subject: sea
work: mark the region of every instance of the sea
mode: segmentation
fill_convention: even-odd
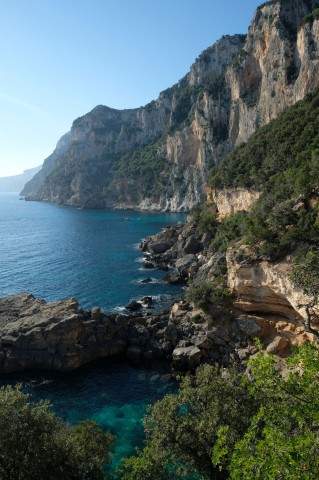
[[[145,259],[138,246],[144,238],[185,219],[184,215],[165,213],[127,211],[86,210],[64,207],[42,202],[21,201],[18,194],[0,193],[0,298],[22,292],[28,292],[47,301],[54,301],[70,297],[77,297],[81,308],[101,307],[106,312],[114,311],[125,312],[125,306],[131,300],[146,296],[153,296],[155,310],[165,310],[182,295],[182,287],[169,285],[163,281],[165,272],[154,269],[150,270],[143,267]],[[176,383],[170,376],[168,366],[161,364],[149,367],[131,365],[123,359],[106,359],[84,366],[72,373],[32,372],[0,376],[0,385],[20,383],[25,391],[31,394],[33,400],[48,399],[52,404],[52,409],[66,421],[72,423],[88,418],[96,421],[100,426],[116,435],[117,442],[112,464],[108,471],[112,476],[122,457],[132,454],[136,446],[142,447],[144,437],[142,420],[148,404],[155,402],[166,394],[176,390]],[[145,278],[152,279],[149,283],[142,283]]]

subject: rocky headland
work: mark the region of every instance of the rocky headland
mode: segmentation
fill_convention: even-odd
[[[186,75],[176,84],[160,93],[159,98],[142,107],[128,110],[117,110],[100,105],[74,121],[71,132],[60,140],[54,153],[45,161],[42,169],[33,180],[26,185],[22,193],[30,199],[47,201],[82,208],[129,208],[150,210],[187,211],[206,198],[208,171],[223,160],[235,146],[247,140],[255,131],[275,118],[287,107],[302,99],[319,85],[319,18],[311,13],[319,6],[319,0],[282,0],[267,2],[257,8],[247,35],[225,36],[200,54]]]

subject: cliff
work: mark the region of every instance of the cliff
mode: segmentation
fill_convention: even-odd
[[[0,177],[0,192],[20,192],[24,186],[41,168],[41,166],[25,170],[22,174],[5,177]]]
[[[70,132],[64,134],[58,142],[54,151],[51,155],[44,160],[42,167],[39,171],[35,172],[24,182],[24,186],[19,188],[19,192],[21,189],[21,195],[25,196],[29,195],[33,192],[38,190],[38,189],[46,179],[49,174],[53,169],[56,161],[68,148],[70,143]]]
[[[257,9],[246,37],[242,35],[226,36],[202,53],[192,66],[189,73],[177,84],[161,93],[158,99],[141,108],[121,111],[99,106],[73,123],[70,135],[70,143],[65,152],[56,156],[53,163],[37,185],[27,185],[29,198],[85,208],[132,208],[175,211],[187,211],[196,204],[204,200],[208,172],[211,167],[221,162],[234,146],[248,139],[254,131],[274,118],[288,106],[293,104],[319,85],[319,17],[312,13],[319,4],[318,0],[282,0],[269,2]]]

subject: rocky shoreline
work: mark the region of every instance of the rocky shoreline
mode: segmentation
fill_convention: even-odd
[[[132,362],[151,362],[157,359],[169,360],[176,371],[193,369],[203,362],[218,362],[224,366],[234,361],[245,365],[250,356],[256,353],[255,338],[260,338],[266,351],[284,356],[288,354],[292,345],[316,340],[314,335],[305,331],[302,317],[284,297],[279,295],[274,286],[257,284],[258,276],[255,270],[261,267],[256,263],[252,266],[242,264],[235,268],[227,254],[212,254],[208,249],[211,238],[209,234],[200,234],[191,222],[177,224],[143,241],[140,247],[145,254],[145,268],[162,268],[169,283],[186,283],[190,280],[213,281],[217,266],[221,270],[225,268],[234,293],[227,305],[212,304],[210,309],[201,310],[185,300],[174,304],[170,311],[155,315],[149,308],[143,310],[140,302],[133,300],[127,306],[127,314],[105,313],[98,307],[87,310],[80,309],[77,300],[73,298],[51,303],[35,298],[31,293],[23,293],[0,299],[0,373],[8,373],[32,369],[70,371],[96,359],[118,355],[126,356]],[[247,276],[250,268],[254,268],[255,286]],[[147,296],[142,300],[145,307],[150,307],[153,298]],[[245,274],[240,284],[243,269]]]
[[[102,313],[101,309],[81,310],[75,298],[49,303],[36,298],[31,294],[23,293],[0,299],[0,373],[9,373],[32,369],[41,369],[63,371],[71,371],[93,360],[116,355],[126,356],[132,362],[151,362],[157,359],[163,359],[171,361],[174,368],[182,370],[195,368],[204,360],[221,360],[226,364],[229,360],[231,352],[225,338],[225,325],[222,331],[216,326],[210,325],[210,320],[204,313],[193,309],[185,301],[175,304],[170,313],[155,315],[132,313],[127,315]]]

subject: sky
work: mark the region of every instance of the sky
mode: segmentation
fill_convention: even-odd
[[[161,91],[173,85],[187,73],[191,65],[199,54],[225,34],[246,33],[256,8],[264,0],[18,0],[0,0],[0,177],[21,173],[25,169],[40,165],[46,157],[52,153],[59,138],[71,128],[74,119],[83,115],[99,104],[119,109],[139,107],[157,98]]]

